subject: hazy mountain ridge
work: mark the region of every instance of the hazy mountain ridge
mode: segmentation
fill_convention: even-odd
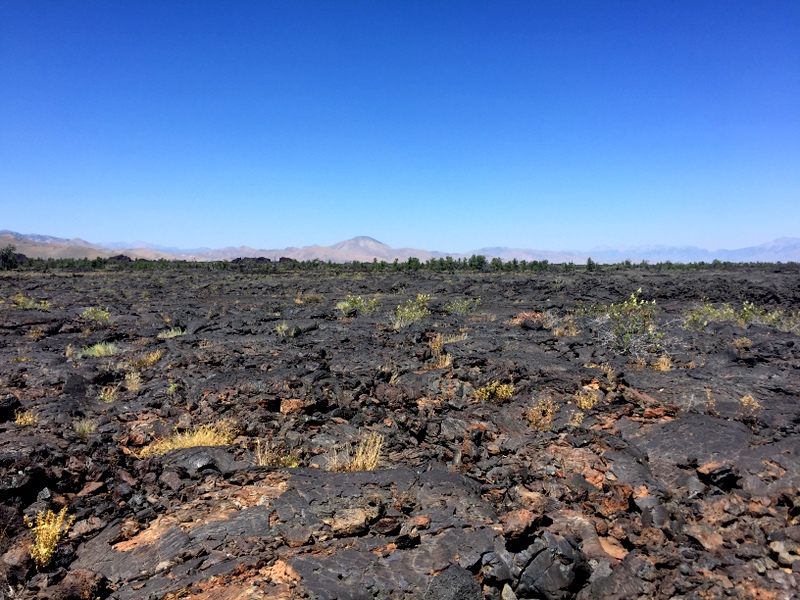
[[[129,243],[117,242],[94,244],[78,238],[69,239],[37,234],[22,234],[7,230],[0,230],[0,245],[11,244],[17,246],[17,251],[34,258],[83,258],[109,257],[118,254],[150,260],[167,259],[194,261],[226,260],[264,257],[274,261],[284,257],[301,261],[314,260],[337,262],[405,261],[414,256],[423,262],[433,258],[465,258],[479,253],[491,259],[496,257],[506,261],[514,260],[585,263],[588,258],[600,263],[614,263],[629,260],[633,262],[709,262],[716,260],[735,262],[800,262],[800,238],[782,237],[760,245],[736,249],[709,250],[691,246],[675,246],[657,245],[626,248],[597,247],[589,251],[556,251],[503,247],[484,247],[465,253],[451,253],[410,248],[394,248],[369,236],[358,236],[329,246],[315,245],[277,249],[260,249],[244,246],[214,249],[200,248],[189,250],[137,241],[137,248],[125,248]]]

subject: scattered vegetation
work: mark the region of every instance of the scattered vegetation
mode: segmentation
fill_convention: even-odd
[[[334,449],[334,457],[329,466],[329,470],[339,472],[367,471],[376,469],[380,461],[384,439],[382,435],[375,433],[370,433],[354,446],[347,444],[343,454],[340,454]]]
[[[727,303],[716,306],[707,300],[705,300],[687,312],[684,317],[684,327],[688,329],[704,330],[710,323],[731,323],[744,327],[751,323],[769,326],[787,332],[800,332],[800,311],[792,312],[787,312],[781,309],[769,309],[747,301],[743,302],[741,309],[737,310]]]
[[[294,468],[299,467],[301,463],[300,458],[297,453],[278,445],[274,445],[270,443],[266,443],[262,446],[260,438],[256,443],[256,447],[254,451],[254,461],[257,466],[268,466],[290,468]]]
[[[26,297],[22,293],[18,293],[9,299],[15,307],[22,310],[31,310],[48,311],[52,306],[50,302],[46,300],[39,301]]]
[[[346,299],[336,304],[336,309],[340,311],[344,316],[351,315],[372,315],[378,310],[378,297],[367,299],[358,296],[348,295]]]
[[[31,555],[38,571],[45,568],[51,561],[58,543],[65,537],[74,520],[74,515],[67,518],[66,513],[67,507],[56,513],[49,509],[38,512],[33,522],[25,515],[24,522],[33,532],[33,544],[31,548]]]
[[[141,458],[162,455],[172,450],[186,448],[205,446],[226,446],[232,443],[236,435],[236,431],[232,423],[228,421],[223,421],[219,423],[203,425],[187,432],[176,432],[166,438],[155,440],[143,448],[138,455]]]
[[[91,307],[84,310],[81,315],[83,319],[99,326],[105,326],[108,324],[110,313],[108,309],[103,309],[96,307]]]
[[[511,399],[514,392],[514,387],[513,382],[509,384],[505,384],[495,380],[476,390],[475,393],[477,400],[482,401],[490,401],[499,402]]]
[[[24,411],[16,410],[15,415],[14,424],[19,427],[26,427],[36,425],[39,421],[39,414],[32,410],[28,410]]]
[[[86,418],[73,421],[73,429],[78,437],[85,441],[89,436],[97,430],[97,423],[91,419]]]
[[[444,304],[444,312],[449,315],[455,314],[456,315],[464,315],[472,313],[481,303],[481,298],[470,299],[457,300]]]
[[[106,357],[115,355],[117,352],[117,348],[115,344],[108,342],[101,342],[85,348],[77,355],[78,358],[87,357]]]
[[[398,330],[406,327],[421,320],[430,313],[428,306],[430,299],[430,295],[421,294],[417,294],[416,298],[407,300],[405,304],[397,306],[394,317],[392,322],[394,329]]]
[[[178,327],[168,329],[170,330],[161,332],[156,336],[160,339],[170,339],[182,336],[186,334],[186,330],[182,329]]]

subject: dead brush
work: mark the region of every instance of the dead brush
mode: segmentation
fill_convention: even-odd
[[[328,466],[328,470],[338,472],[368,471],[376,469],[380,461],[384,440],[382,435],[375,433],[370,433],[353,447],[349,443],[345,445],[344,453],[340,454],[334,448],[334,455]]]
[[[532,311],[525,311],[519,313],[508,321],[508,324],[516,326],[521,326],[525,323],[536,323],[541,324],[544,328],[544,324],[547,319],[545,313]]]
[[[672,370],[672,364],[671,360],[669,356],[665,354],[661,356],[650,364],[651,369],[655,371],[665,372]]]
[[[437,332],[428,342],[432,354],[432,358],[430,362],[423,366],[423,370],[433,370],[446,368],[452,364],[452,357],[443,350],[446,344],[458,342],[467,339],[467,334],[464,333],[460,334],[445,336]]]
[[[597,404],[597,398],[595,394],[588,390],[578,390],[573,396],[573,401],[582,411],[591,410]]]
[[[37,570],[41,570],[50,563],[58,543],[65,537],[74,520],[74,516],[66,517],[66,506],[56,513],[49,509],[38,512],[33,522],[25,515],[24,522],[32,531],[34,540],[30,551]]]
[[[523,410],[523,414],[531,427],[538,431],[548,431],[552,430],[554,423],[554,418],[559,409],[556,403],[550,395],[545,395],[535,400],[534,404],[530,407]]]

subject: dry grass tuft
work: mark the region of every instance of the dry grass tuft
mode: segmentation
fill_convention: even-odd
[[[125,388],[129,391],[134,392],[138,392],[141,388],[141,374],[137,371],[126,373],[125,378]]]
[[[165,331],[160,332],[157,336],[160,339],[170,339],[182,336],[186,334],[186,330],[176,327]]]
[[[226,446],[232,443],[236,435],[236,431],[232,423],[224,421],[219,423],[203,425],[190,431],[181,433],[176,432],[167,438],[154,440],[140,451],[139,458],[162,455],[171,450],[205,446]]]
[[[115,355],[117,352],[117,348],[114,343],[106,342],[101,342],[83,349],[78,355],[79,358],[87,356],[92,357],[106,357]]]
[[[95,421],[88,419],[81,419],[73,421],[73,428],[77,436],[85,441],[89,436],[96,431],[97,425]]]
[[[163,356],[163,349],[159,349],[134,359],[131,363],[131,367],[135,369],[141,369],[151,367],[160,361]]]
[[[379,463],[382,451],[384,439],[382,435],[375,433],[370,433],[357,444],[354,448],[347,444],[343,455],[339,455],[335,450],[334,457],[329,466],[329,471],[342,472],[367,471],[376,469]]]
[[[254,461],[257,466],[268,466],[290,468],[295,468],[300,466],[300,458],[295,452],[284,448],[282,446],[265,443],[263,447],[260,439],[256,443],[256,448],[254,452]]]
[[[25,515],[24,522],[32,530],[34,540],[31,549],[31,555],[38,570],[44,569],[51,561],[57,545],[64,537],[74,521],[74,516],[66,517],[66,507],[57,513],[49,509],[38,512],[33,522]]]

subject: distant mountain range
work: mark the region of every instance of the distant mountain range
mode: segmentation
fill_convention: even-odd
[[[201,261],[264,257],[274,260],[284,257],[302,261],[315,259],[336,262],[371,262],[375,259],[390,262],[395,260],[404,261],[413,256],[423,261],[433,258],[443,258],[449,256],[458,259],[480,254],[489,258],[500,257],[503,261],[516,260],[585,263],[589,257],[600,263],[614,263],[629,260],[633,262],[709,262],[715,260],[734,262],[800,262],[800,238],[781,238],[756,246],[730,250],[710,250],[688,246],[643,246],[631,248],[598,247],[588,251],[554,251],[501,247],[487,247],[464,253],[453,253],[407,248],[394,248],[367,236],[360,236],[328,246],[313,245],[300,248],[292,247],[281,249],[258,249],[245,246],[214,249],[207,248],[183,249],[141,242],[130,243],[110,242],[95,244],[79,238],[68,239],[38,234],[22,234],[7,230],[0,230],[0,248],[12,243],[20,253],[33,258],[97,258],[123,254],[132,258]]]

